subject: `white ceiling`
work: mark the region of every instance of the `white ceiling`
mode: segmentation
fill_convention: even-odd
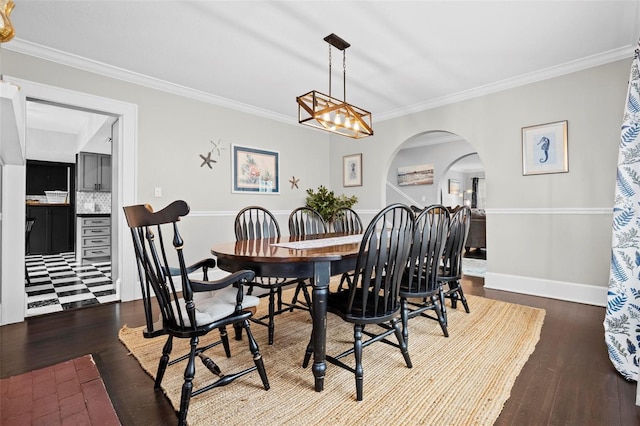
[[[311,90],[328,91],[328,46],[322,39],[333,32],[352,44],[346,51],[347,101],[372,112],[374,122],[430,107],[620,59],[631,58],[640,30],[638,1],[208,1],[70,1],[18,0],[11,16],[17,37],[2,48],[32,54],[167,90],[180,91],[217,103],[294,123],[297,113],[295,97]],[[333,48],[333,95],[342,98],[342,62],[340,52]]]
[[[117,119],[111,116],[33,101],[26,101],[26,116],[27,134],[26,155],[27,159],[73,163],[78,152],[83,151],[103,153],[111,153],[111,126]]]

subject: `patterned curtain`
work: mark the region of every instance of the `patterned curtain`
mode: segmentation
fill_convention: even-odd
[[[640,40],[632,64],[629,81],[628,92],[622,126],[618,160],[616,190],[613,214],[613,231],[608,300],[604,323],[605,337],[610,359],[618,371],[628,380],[638,380],[640,333],[640,71],[639,66]]]

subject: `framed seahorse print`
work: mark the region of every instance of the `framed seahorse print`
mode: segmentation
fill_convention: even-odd
[[[568,120],[543,124],[522,128],[522,155],[523,175],[527,175],[568,172]]]

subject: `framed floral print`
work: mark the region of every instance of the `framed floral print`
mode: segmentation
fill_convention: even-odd
[[[279,152],[271,151],[255,148],[232,145],[232,192],[237,193],[254,193],[279,194]]]

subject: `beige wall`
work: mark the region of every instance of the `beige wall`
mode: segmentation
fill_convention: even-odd
[[[232,239],[233,231],[227,224],[237,211],[248,205],[258,204],[273,210],[290,210],[304,204],[305,189],[323,184],[329,185],[329,138],[325,133],[311,130],[296,123],[288,124],[229,109],[192,99],[117,80],[10,51],[3,51],[3,74],[13,77],[128,102],[138,105],[137,185],[137,202],[150,204],[157,209],[176,199],[183,199],[188,202],[194,215],[185,221],[197,223],[193,230],[184,234],[185,240],[194,248],[186,255],[194,259],[208,255],[208,249],[211,243]],[[280,155],[280,195],[231,194],[231,144],[278,151]],[[221,140],[225,148],[220,158],[215,154],[213,168],[201,167],[200,154],[205,154],[213,148],[211,141]],[[292,189],[289,180],[293,176],[299,179],[298,188]],[[162,198],[154,197],[154,187],[162,187]],[[285,217],[279,217],[283,230],[287,230]],[[292,111],[295,111],[295,99],[292,97]]]
[[[476,148],[485,166],[487,189],[487,242],[489,269],[486,285],[497,285],[508,279],[528,278],[529,286],[562,286],[579,291],[582,284],[603,289],[607,286],[611,231],[609,211],[612,207],[618,141],[631,58],[587,70],[374,124],[375,136],[361,140],[351,140],[174,95],[9,51],[3,51],[3,73],[10,76],[138,104],[137,200],[160,207],[177,198],[188,200],[195,214],[184,222],[184,237],[193,248],[192,259],[207,256],[210,244],[232,238],[230,226],[236,211],[249,204],[260,204],[279,213],[279,219],[286,234],[286,212],[303,203],[306,188],[327,184],[339,193],[358,196],[360,200],[356,207],[366,220],[386,203],[385,180],[394,157],[401,144],[414,135],[429,131],[447,131],[459,135]],[[532,176],[522,176],[521,153],[521,127],[562,120],[569,121],[569,173]],[[248,195],[230,193],[230,143],[280,151],[281,195]],[[342,156],[363,152],[363,187],[342,188]],[[213,170],[200,166],[200,155],[211,149],[210,140],[222,140],[227,148]],[[299,189],[291,189],[288,178],[300,178]],[[154,198],[154,187],[164,190],[161,198]]]
[[[596,286],[604,290],[608,283],[611,235],[611,212],[613,205],[618,143],[631,62],[631,58],[586,70],[375,124],[375,135],[371,138],[353,143],[332,139],[332,183],[337,186],[341,156],[353,152],[363,152],[364,185],[371,190],[359,190],[363,204],[370,206],[384,204],[383,181],[398,147],[409,138],[422,132],[436,130],[453,132],[476,147],[485,167],[487,191],[487,233],[488,273],[486,283],[489,288],[494,280],[499,288],[505,280],[521,277],[533,278],[546,287],[567,285],[578,292],[580,285]],[[569,173],[522,176],[521,127],[568,119]]]

